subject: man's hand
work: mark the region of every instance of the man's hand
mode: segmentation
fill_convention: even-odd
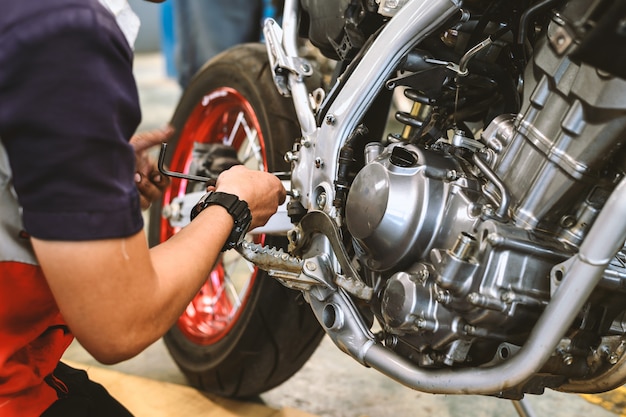
[[[169,184],[169,178],[162,175],[158,170],[155,159],[149,157],[148,150],[152,147],[167,141],[173,132],[173,128],[167,126],[164,128],[135,134],[130,140],[130,144],[134,147],[136,156],[136,167],[135,182],[140,194],[141,208],[145,210],[149,207],[151,203],[160,197]]]
[[[236,195],[242,200],[247,201],[252,217],[251,230],[257,227],[264,225],[277,210],[278,206],[284,202],[286,198],[286,192],[280,180],[273,174],[261,171],[250,170],[242,165],[236,165],[221,173],[218,178],[215,187],[210,187],[217,191],[224,192]]]

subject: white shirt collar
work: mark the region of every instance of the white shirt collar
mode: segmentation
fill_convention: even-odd
[[[140,26],[140,20],[134,12],[126,0],[99,0],[101,4],[113,14],[116,20],[118,25],[124,34],[131,48],[134,48],[134,44],[138,34]]]

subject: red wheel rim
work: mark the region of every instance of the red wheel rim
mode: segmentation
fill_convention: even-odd
[[[264,170],[267,165],[265,148],[261,130],[252,106],[237,90],[223,86],[203,96],[196,105],[182,128],[169,168],[174,171],[189,173],[194,143],[222,143],[234,147],[237,151],[239,160],[250,169]],[[206,345],[212,344],[223,338],[230,330],[239,317],[249,299],[250,292],[258,272],[256,267],[231,250],[224,253],[201,289],[178,320],[177,326],[186,337],[195,344]],[[164,192],[163,208],[174,198],[184,196],[190,186],[188,180],[172,178],[170,187]],[[171,226],[166,218],[160,217],[160,240],[164,241],[180,230]],[[264,237],[257,235],[254,240],[260,243]]]

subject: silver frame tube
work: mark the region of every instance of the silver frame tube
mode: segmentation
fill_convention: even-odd
[[[328,202],[334,200],[336,194],[333,185],[337,172],[339,151],[365,112],[407,52],[460,9],[461,0],[411,0],[402,7],[381,32],[371,46],[358,63],[330,106],[327,116],[329,122],[313,128],[310,123],[310,118],[304,114],[306,106],[310,111],[308,94],[301,79],[293,73],[288,76],[297,115],[302,123],[303,138],[311,144],[300,148],[299,156],[292,173],[292,187],[301,192],[304,205],[309,208],[314,207],[321,187],[326,194]],[[297,55],[296,29],[293,25],[297,22],[297,0],[286,0],[284,20],[283,45],[289,56]],[[333,208],[330,204],[321,209],[334,216]],[[398,27],[407,29],[399,31]]]

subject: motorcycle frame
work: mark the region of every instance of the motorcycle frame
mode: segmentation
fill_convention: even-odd
[[[515,355],[497,365],[486,368],[426,370],[403,358],[377,341],[348,294],[335,283],[337,272],[331,266],[338,262],[318,256],[303,261],[310,266],[308,274],[322,284],[305,291],[314,312],[327,333],[338,347],[364,365],[374,368],[408,387],[425,392],[445,394],[475,394],[496,395],[522,384],[538,372],[552,354],[599,281],[610,261],[622,247],[626,234],[626,215],[626,178],[620,182],[602,210],[576,255],[552,269],[551,280],[561,282],[524,345]],[[302,136],[291,178],[292,194],[300,197],[302,204],[310,210],[322,210],[338,224],[342,223],[336,209],[330,204],[320,204],[320,201],[332,202],[335,196],[334,183],[338,169],[338,157],[340,149],[357,125],[404,55],[441,24],[460,10],[463,2],[454,0],[409,0],[383,29],[356,65],[349,77],[343,81],[321,124],[317,125],[304,79],[308,68],[298,56],[297,37],[299,0],[286,0],[283,16],[283,30],[272,20],[267,21],[264,28],[270,61],[277,77],[287,71],[288,93],[291,97],[301,126]],[[626,378],[625,360],[620,360],[610,373],[608,381],[597,381],[588,386],[577,386],[575,381],[568,386],[583,393],[612,389]],[[285,94],[285,85],[276,85]],[[319,198],[323,192],[326,198]]]

